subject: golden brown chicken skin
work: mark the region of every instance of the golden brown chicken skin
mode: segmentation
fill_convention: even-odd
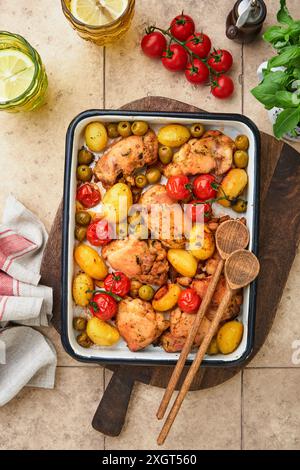
[[[112,186],[120,176],[129,177],[135,169],[139,169],[146,165],[154,164],[157,160],[158,156],[158,142],[156,134],[151,129],[143,136],[132,136],[125,138],[114,144],[109,148],[108,152],[103,155],[98,161],[94,169],[94,174],[103,185],[106,188]]]
[[[184,214],[180,205],[170,198],[164,185],[160,184],[155,184],[143,193],[139,201],[139,204],[146,207],[148,212],[148,227],[151,231],[154,237],[161,241],[166,248],[184,248],[186,241],[183,235],[184,229]]]
[[[131,351],[137,351],[143,349],[155,341],[169,326],[169,321],[164,318],[163,314],[154,311],[150,303],[139,299],[132,299],[128,297],[119,303],[118,312],[116,318],[116,324],[121,336],[122,336],[127,343],[128,347]]]
[[[115,240],[111,242],[102,249],[102,256],[110,265],[116,271],[121,271],[131,279],[139,280],[140,282],[160,286],[166,283],[169,266],[167,259],[167,253],[159,241],[155,240],[150,240],[146,241],[137,239],[133,237],[128,237],[123,240]]]
[[[208,135],[207,137],[200,139],[192,139],[184,145],[181,148],[174,156],[173,162],[167,165],[164,171],[165,176],[168,178],[172,176],[183,175],[191,175],[213,173],[217,175],[221,175],[225,173],[231,168],[233,160],[233,154],[235,150],[235,145],[233,140],[227,136],[222,134],[220,135]]]

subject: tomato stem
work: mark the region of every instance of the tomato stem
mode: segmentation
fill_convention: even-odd
[[[194,59],[197,59],[204,63],[208,68],[210,73],[210,81],[212,80],[212,76],[216,77],[216,76],[220,75],[218,72],[214,71],[212,67],[208,64],[208,62],[207,58],[202,58],[198,55],[193,52],[186,46],[186,42],[182,41],[179,40],[172,35],[169,28],[166,30],[163,29],[153,25],[151,25],[148,29],[149,32],[159,31],[160,32],[169,38],[170,40],[168,48],[168,50],[172,42],[174,42],[182,46],[188,54],[189,55],[192,66],[194,67]]]

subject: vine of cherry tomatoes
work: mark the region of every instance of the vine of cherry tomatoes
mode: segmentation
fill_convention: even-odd
[[[232,95],[234,88],[234,84],[231,78],[226,74],[232,66],[233,62],[233,58],[229,51],[222,49],[214,49],[211,51],[212,44],[210,39],[206,34],[196,31],[195,22],[190,16],[183,13],[173,19],[168,29],[164,30],[155,26],[151,26],[146,29],[146,33],[143,37],[141,43],[141,47],[145,55],[151,58],[156,58],[160,59],[164,67],[172,72],[184,71],[186,79],[192,84],[197,85],[206,83],[210,84],[212,95],[220,99],[227,98]]]

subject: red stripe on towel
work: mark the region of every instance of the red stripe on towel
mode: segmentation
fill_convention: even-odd
[[[13,285],[14,281],[12,277],[8,275],[3,272],[0,272],[0,295],[14,296],[13,288]]]
[[[21,255],[33,250],[36,246],[35,244],[25,238],[21,236],[16,234],[12,234],[2,238],[0,238],[0,269],[6,270],[10,265],[12,260]],[[10,260],[8,267],[5,269],[3,269],[8,260]]]

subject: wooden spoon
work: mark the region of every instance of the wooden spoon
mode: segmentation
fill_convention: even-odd
[[[219,306],[214,318],[211,323],[209,330],[200,346],[193,362],[190,368],[169,414],[165,422],[157,441],[159,445],[163,444],[176,417],[183,401],[199,368],[204,356],[217,329],[225,311],[235,291],[244,287],[251,283],[257,276],[259,272],[259,262],[254,254],[245,250],[237,250],[230,255],[225,264],[225,275],[227,283],[227,288],[223,298]]]
[[[175,389],[185,364],[187,357],[191,350],[200,325],[209,306],[224,266],[225,261],[231,253],[239,249],[246,248],[249,242],[249,232],[246,226],[241,222],[237,220],[230,220],[220,224],[216,232],[216,244],[220,257],[218,264],[209,284],[207,291],[203,299],[200,307],[195,317],[194,322],[173,372],[157,413],[157,418],[162,419],[165,413],[173,393]]]

